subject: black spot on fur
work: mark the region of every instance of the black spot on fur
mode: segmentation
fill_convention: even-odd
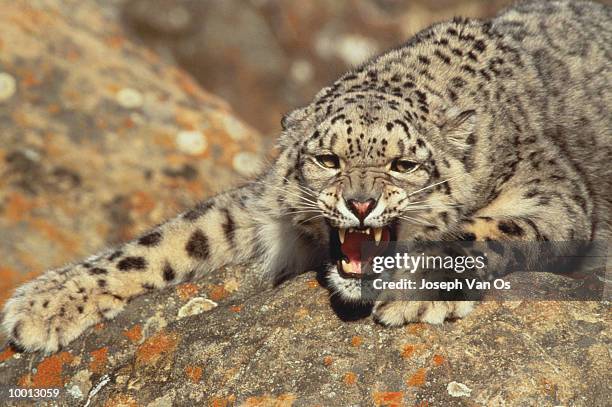
[[[169,263],[164,264],[163,273],[163,277],[165,281],[169,282],[173,280],[174,280],[176,275],[174,270]]]
[[[45,300],[42,304],[43,308],[47,308],[49,304],[49,300]]]
[[[123,254],[124,253],[120,250],[116,250],[118,251],[113,252],[108,258],[109,261],[113,261],[118,258],[122,256]]]
[[[223,225],[223,228],[226,240],[231,244],[233,243],[234,236],[235,230],[235,223],[233,218],[232,215],[228,209],[224,209],[225,215],[225,221]]]
[[[198,219],[206,213],[213,205],[212,201],[207,201],[205,202],[199,203],[198,205],[191,210],[187,212],[183,215],[183,218],[190,221],[194,221]]]
[[[445,225],[448,224],[448,212],[444,211],[439,214],[440,218]]]
[[[106,287],[107,283],[106,280],[102,279],[98,279],[97,282],[98,286],[101,288]]]
[[[107,274],[107,270],[103,268],[96,267],[88,271],[90,275],[102,275]]]
[[[187,243],[185,248],[190,257],[192,257],[204,260],[209,257],[209,248],[208,239],[202,231],[198,229],[191,236]]]
[[[450,64],[451,60],[450,57],[441,52],[440,50],[436,49],[434,52],[435,55],[446,64]]]
[[[500,221],[498,224],[498,229],[502,232],[508,235],[513,236],[521,236],[524,234],[524,230],[515,222],[511,220],[506,220],[508,221]]]
[[[78,308],[77,309],[80,314],[82,314],[84,311],[84,307],[80,305],[76,307]]]
[[[477,75],[475,69],[468,65],[462,65],[461,68],[464,71],[469,73],[473,76]]]
[[[162,238],[162,234],[158,231],[154,231],[141,237],[138,241],[139,244],[145,246],[150,247],[155,246],[159,244]]]
[[[137,270],[142,270],[146,268],[147,264],[146,260],[142,257],[137,257],[131,256],[123,259],[117,264],[117,268],[122,271]]]
[[[431,61],[430,60],[428,57],[421,55],[419,55],[418,58],[418,60],[422,63],[426,65],[429,65]]]
[[[21,341],[21,334],[22,326],[22,322],[20,321],[15,324],[12,330],[12,337],[16,339],[17,341]]]
[[[485,43],[481,40],[477,40],[474,44],[474,49],[475,49],[481,53],[486,49],[486,47]]]

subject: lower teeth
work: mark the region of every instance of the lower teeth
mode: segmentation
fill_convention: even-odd
[[[352,274],[352,267],[351,263],[347,263],[345,260],[341,260],[341,264],[342,268],[345,273]]]

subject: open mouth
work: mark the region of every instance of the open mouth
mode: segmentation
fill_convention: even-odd
[[[369,262],[373,257],[381,255],[385,253],[389,247],[395,233],[395,227],[391,225],[378,228],[330,228],[330,242],[331,258],[336,261],[339,274],[345,278],[361,278],[365,274],[362,265]]]

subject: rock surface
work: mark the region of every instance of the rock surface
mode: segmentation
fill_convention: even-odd
[[[337,405],[416,406],[611,406],[610,304],[590,302],[486,302],[467,318],[437,326],[414,324],[398,329],[385,329],[363,316],[365,310],[348,310],[335,306],[312,272],[273,288],[255,279],[259,265],[224,269],[208,277],[136,299],[115,320],[96,325],[68,347],[55,355],[19,354],[8,348],[0,349],[0,399],[3,405],[32,405],[35,401],[8,399],[9,387],[60,388],[59,398],[46,401],[53,406],[166,406],[177,405],[242,406]],[[200,90],[186,75],[126,40],[111,9],[102,1],[22,0],[4,4],[0,20],[0,120],[3,126],[0,147],[0,265],[3,296],[21,279],[131,236],[216,190],[238,180],[248,168],[232,166],[260,153],[261,139],[235,117],[222,101]],[[552,288],[560,277],[548,276]]]
[[[62,388],[58,405],[81,405],[88,400],[94,405],[158,406],[162,405],[259,406],[370,405],[387,406],[610,406],[611,381],[609,348],[611,337],[608,305],[591,302],[485,302],[468,318],[438,326],[415,324],[396,329],[386,329],[367,319],[345,322],[332,309],[327,291],[319,285],[313,273],[296,278],[274,289],[253,281],[256,269],[248,269],[227,269],[195,283],[186,284],[135,300],[116,320],[100,324],[59,354],[44,358],[39,355],[13,355],[9,349],[0,354],[0,382],[23,386]],[[180,311],[195,298],[208,298],[220,305],[201,309],[191,316],[179,317]]]

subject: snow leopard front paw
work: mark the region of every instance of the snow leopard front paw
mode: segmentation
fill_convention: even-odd
[[[385,326],[400,326],[410,322],[423,322],[433,324],[441,324],[447,319],[462,318],[469,314],[474,308],[475,301],[412,301],[390,300],[388,301],[377,301],[374,306],[372,315],[375,320]]]
[[[80,281],[75,278],[67,278],[59,272],[51,271],[38,278],[18,288],[12,297],[6,303],[3,310],[2,327],[10,343],[23,351],[43,351],[47,353],[53,353],[76,338],[87,328],[116,312],[120,309],[121,301],[110,296],[105,296],[88,281]]]

